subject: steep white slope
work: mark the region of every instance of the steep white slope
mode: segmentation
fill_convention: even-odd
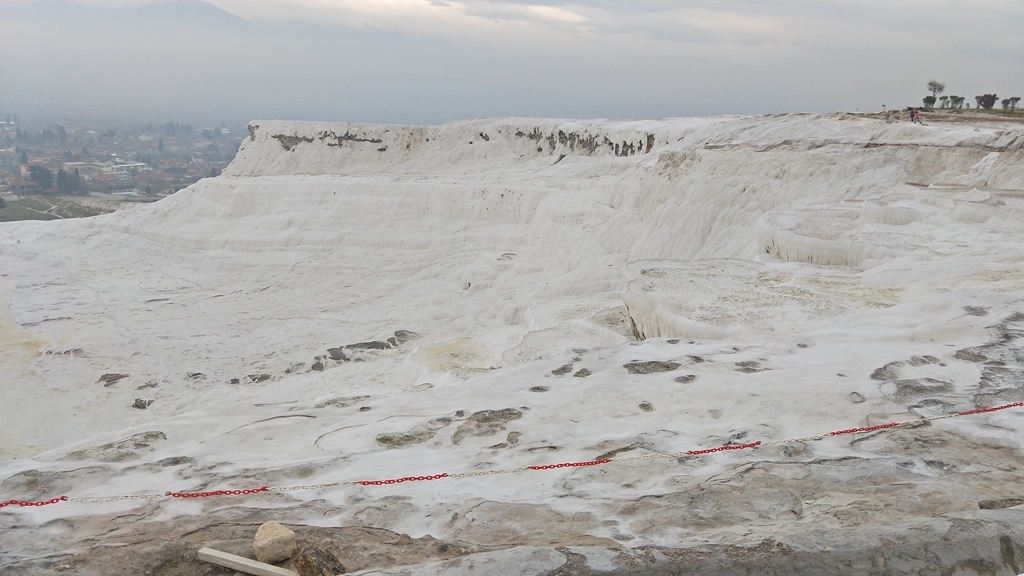
[[[788,116],[623,122],[499,119],[425,127],[256,121],[228,170],[157,203],[86,220],[0,226],[0,287],[8,314],[0,318],[0,369],[11,376],[0,411],[0,499],[133,494],[267,484],[278,486],[503,469],[606,457],[656,455],[758,439],[766,441],[1020,401],[1024,204],[1024,135],[1013,125],[935,125],[924,127],[849,116]],[[708,542],[742,544],[784,536],[805,551],[832,545],[840,533],[854,547],[876,547],[898,523],[969,511],[1019,478],[1020,416],[1009,411],[969,421],[945,420],[921,430],[759,448],[755,451],[379,487],[347,486],[197,503],[157,501],[2,508],[0,520],[26,526],[5,562],[19,566],[48,549],[29,528],[51,519],[134,512],[153,522],[206,512],[225,519],[240,502],[297,523],[366,525],[490,546],[575,544],[680,546]],[[55,529],[54,543],[85,538]]]

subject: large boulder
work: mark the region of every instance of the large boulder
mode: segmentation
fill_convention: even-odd
[[[261,525],[256,534],[252,548],[257,560],[266,563],[276,563],[290,558],[295,547],[296,537],[294,532],[277,522],[271,521]]]

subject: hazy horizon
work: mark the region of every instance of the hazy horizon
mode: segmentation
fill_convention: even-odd
[[[429,124],[484,117],[642,118],[795,112],[866,111],[920,104],[928,79],[945,82],[947,95],[973,96],[993,92],[1005,97],[1024,94],[1019,58],[1024,47],[1024,4],[996,0],[980,6],[943,1],[892,7],[881,3],[785,1],[766,6],[737,0],[679,3],[647,0],[624,6],[608,1],[397,0],[369,2],[198,0],[143,1],[0,0],[0,14],[7,25],[0,47],[7,56],[0,66],[0,113],[47,120],[96,118],[140,123],[176,120],[197,123],[239,123],[258,118]]]

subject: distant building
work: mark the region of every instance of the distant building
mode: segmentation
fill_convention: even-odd
[[[112,166],[112,169],[115,174],[133,174],[147,169],[148,168],[147,164],[135,162],[137,163],[132,163],[116,164]]]

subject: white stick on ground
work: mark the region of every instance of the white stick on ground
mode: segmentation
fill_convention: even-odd
[[[198,551],[199,559],[207,562],[241,571],[256,576],[298,576],[296,572],[254,560],[208,548],[203,548]]]

